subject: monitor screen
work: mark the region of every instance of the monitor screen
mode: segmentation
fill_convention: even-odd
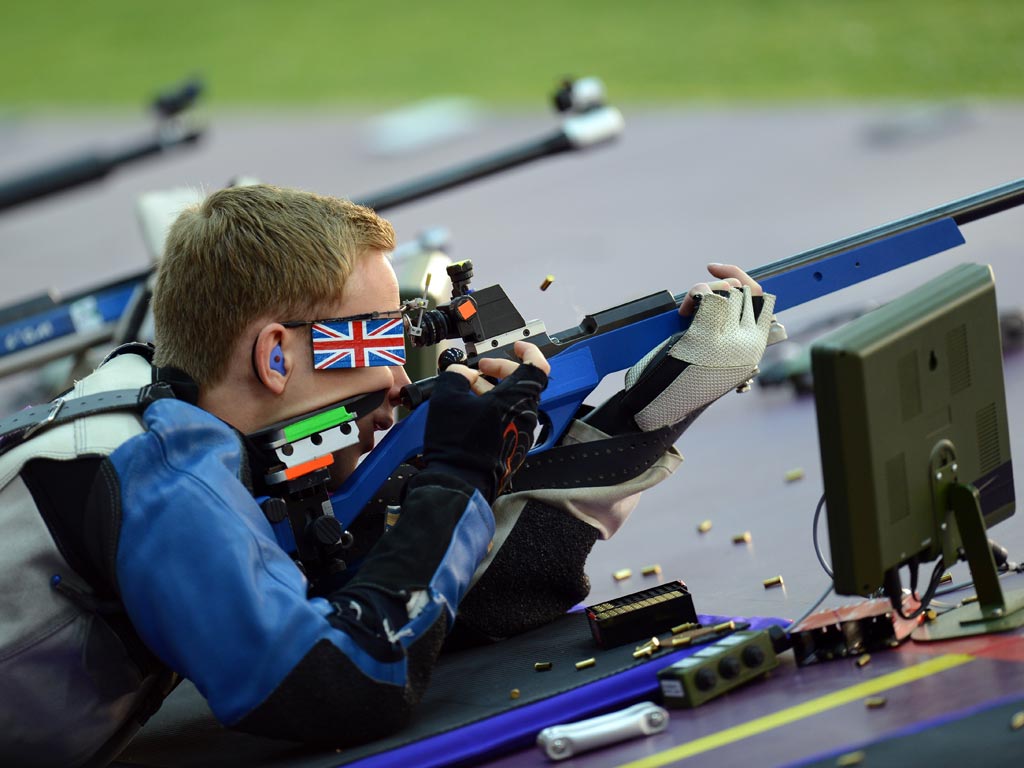
[[[991,267],[965,263],[820,339],[811,349],[812,365],[835,588],[839,594],[869,595],[883,587],[887,574],[903,565],[943,558],[947,567],[957,561],[962,539],[946,493],[951,482],[976,488],[985,527],[990,527],[1014,514],[1014,492],[995,289]]]

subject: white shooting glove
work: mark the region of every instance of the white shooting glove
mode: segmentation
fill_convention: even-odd
[[[752,300],[749,287],[732,288],[725,297],[716,293],[696,294],[694,300],[699,297],[691,325],[684,333],[675,335],[649,353],[626,373],[624,396],[639,406],[633,415],[637,426],[645,432],[676,424],[730,391],[743,386],[754,376],[767,344],[785,338],[785,331],[772,315],[776,296],[765,293],[762,302]],[[754,303],[761,304],[756,314]]]

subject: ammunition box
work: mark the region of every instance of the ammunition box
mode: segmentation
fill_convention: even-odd
[[[639,640],[647,640],[656,635],[669,632],[673,626],[689,622],[697,623],[697,617],[691,596],[683,582],[677,580],[588,607],[586,613],[595,642],[601,647],[608,648]]]

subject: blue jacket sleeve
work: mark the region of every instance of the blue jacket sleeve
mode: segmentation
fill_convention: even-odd
[[[121,515],[116,564],[118,585],[127,613],[143,641],[169,666],[194,682],[220,720],[231,726],[264,701],[315,645],[327,640],[369,678],[383,685],[403,686],[406,678],[406,658],[383,662],[366,653],[350,636],[327,620],[335,608],[323,598],[306,599],[306,579],[276,542],[272,529],[240,478],[243,458],[239,439],[229,427],[206,412],[175,400],[161,400],[149,407],[143,417],[148,431],[124,444],[110,456]],[[488,505],[469,499],[442,567],[454,570],[449,579],[462,586],[447,599],[459,600],[477,563],[482,559],[494,528]]]

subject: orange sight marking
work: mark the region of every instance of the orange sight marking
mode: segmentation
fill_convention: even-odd
[[[286,479],[291,480],[323,467],[328,466],[334,462],[334,455],[329,453],[323,456],[286,469],[285,474]]]
[[[476,306],[470,300],[458,305],[458,311],[463,320],[467,320],[471,317],[476,314]]]

